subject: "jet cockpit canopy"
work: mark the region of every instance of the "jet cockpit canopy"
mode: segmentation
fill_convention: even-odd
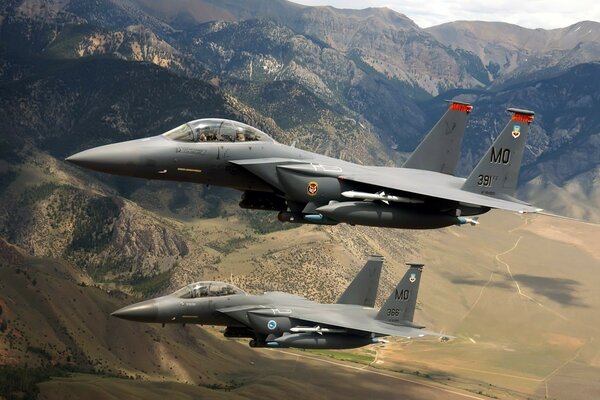
[[[188,285],[178,290],[172,294],[172,296],[184,299],[191,299],[205,297],[212,297],[225,296],[239,294],[246,294],[244,291],[228,283],[212,281],[204,281],[200,282],[196,282]]]
[[[273,142],[273,139],[263,132],[248,125],[235,121],[224,119],[200,119],[191,121],[162,134],[162,135],[168,139],[181,142],[253,142],[260,141]]]

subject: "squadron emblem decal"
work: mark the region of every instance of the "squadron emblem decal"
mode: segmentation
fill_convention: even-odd
[[[317,194],[318,190],[318,183],[314,181],[312,181],[308,183],[307,190],[307,194],[310,196],[314,196]]]
[[[520,125],[514,125],[512,132],[512,136],[515,138],[518,138],[520,135]]]
[[[412,284],[413,283],[416,281],[416,274],[412,273],[409,278],[409,280]]]

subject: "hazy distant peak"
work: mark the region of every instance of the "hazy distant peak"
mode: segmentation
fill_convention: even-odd
[[[462,47],[473,52],[473,48],[464,47],[469,40],[475,40],[483,45],[491,43],[500,43],[510,47],[539,52],[557,49],[563,50],[572,48],[580,42],[596,42],[600,40],[600,23],[589,21],[582,21],[564,28],[559,28],[550,30],[525,28],[517,25],[503,22],[471,21],[456,21],[435,26],[425,29],[443,43],[452,44],[457,47]]]

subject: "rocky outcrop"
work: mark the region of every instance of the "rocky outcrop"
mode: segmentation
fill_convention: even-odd
[[[114,223],[112,231],[111,246],[118,250],[119,254],[126,258],[141,261],[149,266],[158,263],[161,270],[170,268],[176,261],[189,253],[189,248],[184,238],[174,229],[158,219],[153,215],[142,210],[132,202],[124,201],[120,210],[120,214]]]

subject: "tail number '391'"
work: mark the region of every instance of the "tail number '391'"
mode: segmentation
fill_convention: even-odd
[[[477,185],[479,186],[488,187],[492,186],[493,182],[495,182],[496,181],[498,177],[497,176],[487,175],[478,175]]]

